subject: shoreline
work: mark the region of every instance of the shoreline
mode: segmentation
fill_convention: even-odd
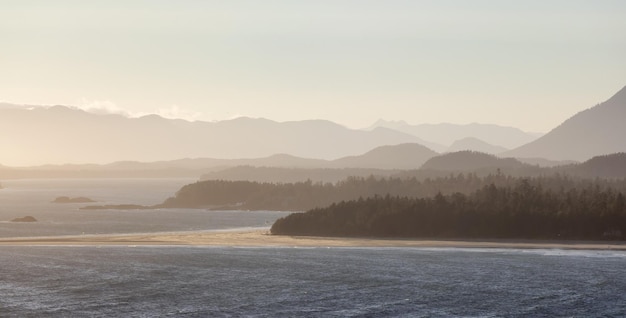
[[[125,234],[34,237],[0,238],[0,246],[143,246],[167,245],[176,246],[211,246],[234,247],[341,247],[436,248],[500,248],[523,249],[552,249],[575,250],[607,250],[626,251],[626,242],[620,241],[571,241],[487,239],[438,239],[368,238],[293,236],[273,235],[269,234],[269,230],[250,229],[250,230],[237,229],[228,231],[198,231]]]

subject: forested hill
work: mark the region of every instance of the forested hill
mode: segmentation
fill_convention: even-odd
[[[295,213],[276,221],[271,229],[271,234],[288,235],[395,237],[432,238],[513,238],[536,239],[623,239],[626,232],[626,200],[623,193],[596,185],[581,189],[577,188],[554,190],[523,179],[513,186],[486,185],[471,194],[456,193],[448,195],[439,194],[428,198],[416,198],[385,196],[346,201],[303,213]]]
[[[600,178],[626,178],[626,153],[617,153],[609,155],[595,157],[581,164],[568,166],[559,168],[554,168],[555,171],[561,171],[568,174],[582,177],[593,178],[599,177]]]
[[[472,151],[460,151],[458,152],[448,153],[438,156],[432,158],[427,161],[421,166],[420,170],[432,170],[457,172],[474,172],[480,174],[487,174],[499,169],[506,174],[515,175],[523,174],[528,175],[536,175],[541,173],[541,168],[525,164],[513,158],[500,158],[494,155]]]
[[[386,195],[416,198],[432,197],[438,193],[447,194],[459,193],[468,194],[480,189],[486,185],[494,184],[499,187],[510,187],[522,180],[501,174],[478,177],[474,174],[459,174],[421,180],[414,178],[377,178],[373,177],[363,178],[351,177],[336,183],[314,183],[310,181],[279,184],[242,181],[207,180],[187,185],[181,188],[174,197],[168,199],[159,207],[210,208],[223,209],[228,208],[254,210],[283,210],[300,211],[327,206],[336,202]],[[603,189],[611,188],[626,193],[626,180],[600,180],[592,181],[557,175],[549,177],[539,177],[527,179],[530,184],[555,191],[562,189],[584,189],[594,186]]]

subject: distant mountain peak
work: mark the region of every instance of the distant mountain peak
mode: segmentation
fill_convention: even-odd
[[[84,112],[83,110],[77,107],[68,106],[62,105],[53,105],[51,106],[46,108],[46,110],[56,112]]]
[[[148,114],[143,116],[137,118],[137,119],[154,120],[169,120],[159,115],[155,114]]]
[[[532,142],[505,153],[509,156],[524,158],[538,157],[553,160],[568,160],[585,161],[595,156],[626,151],[626,126],[623,122],[626,118],[626,87],[623,88],[606,101],[575,114],[547,134]]]
[[[609,100],[613,99],[617,99],[622,101],[626,100],[626,86],[624,86],[624,87],[611,97]]]
[[[498,154],[508,150],[508,149],[497,145],[493,145],[474,137],[468,137],[461,139],[457,140],[448,148],[447,152],[454,152],[467,150],[481,152],[489,154]]]
[[[222,121],[218,121],[215,123],[234,122],[244,122],[242,123],[249,122],[274,122],[274,121],[264,118],[257,118],[245,116],[241,116],[230,119],[229,119]]]
[[[366,168],[389,169],[417,169],[427,160],[439,154],[427,147],[417,143],[400,143],[402,144],[380,146],[358,156],[349,156],[332,161],[333,166],[339,168]]]
[[[372,127],[384,127],[400,131],[417,137],[423,140],[427,141],[429,147],[437,151],[444,151],[457,140],[472,137],[483,141],[492,145],[497,145],[505,148],[510,149],[520,146],[536,139],[541,134],[525,132],[518,128],[502,126],[493,124],[472,123],[468,124],[456,124],[448,123],[409,125],[402,121],[392,122],[380,120]],[[439,147],[433,146],[432,144],[439,145]]]
[[[295,158],[297,157],[290,154],[284,153],[277,153],[272,155],[271,155],[266,158]]]

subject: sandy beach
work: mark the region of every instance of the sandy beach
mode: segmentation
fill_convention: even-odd
[[[73,245],[174,245],[207,246],[260,247],[436,247],[479,248],[562,249],[626,250],[626,244],[621,242],[565,241],[515,240],[441,240],[407,239],[353,238],[317,237],[303,236],[286,236],[272,235],[266,230],[238,230],[236,231],[193,232],[150,233],[142,234],[116,235],[94,235],[18,238],[8,238],[0,239],[0,246],[40,246]]]

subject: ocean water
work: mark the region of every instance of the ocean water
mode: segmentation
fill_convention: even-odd
[[[6,180],[1,182],[5,188],[0,190],[0,237],[23,237],[69,235],[119,234],[136,233],[180,231],[196,231],[241,228],[268,228],[277,218],[287,215],[289,212],[263,211],[209,211],[202,209],[163,209],[141,210],[78,210],[85,205],[128,204],[155,205],[162,202],[168,197],[173,195],[183,185],[194,182],[193,179],[26,179],[24,180]],[[98,201],[94,203],[82,203],[62,204],[50,202],[59,196],[86,197]],[[33,216],[39,221],[34,223],[16,223],[9,220],[27,215]]]
[[[143,246],[0,246],[0,317],[622,317],[626,316],[626,252],[552,250],[431,248],[339,248]],[[135,203],[152,204],[160,202],[190,180],[160,179],[117,180],[26,180],[2,181],[6,189],[0,190],[0,220],[31,214],[41,221],[33,224],[0,223],[1,236],[25,236],[112,233],[127,233],[184,230],[209,230],[267,226],[267,222],[281,216],[285,212],[176,210],[118,211],[79,211],[76,205],[57,205],[49,202],[57,196],[88,196],[107,204]]]
[[[490,249],[344,248],[258,248],[145,246],[141,247],[8,247],[0,247],[0,316],[5,317],[624,317],[626,313],[626,276],[624,272],[626,253],[612,252]]]

